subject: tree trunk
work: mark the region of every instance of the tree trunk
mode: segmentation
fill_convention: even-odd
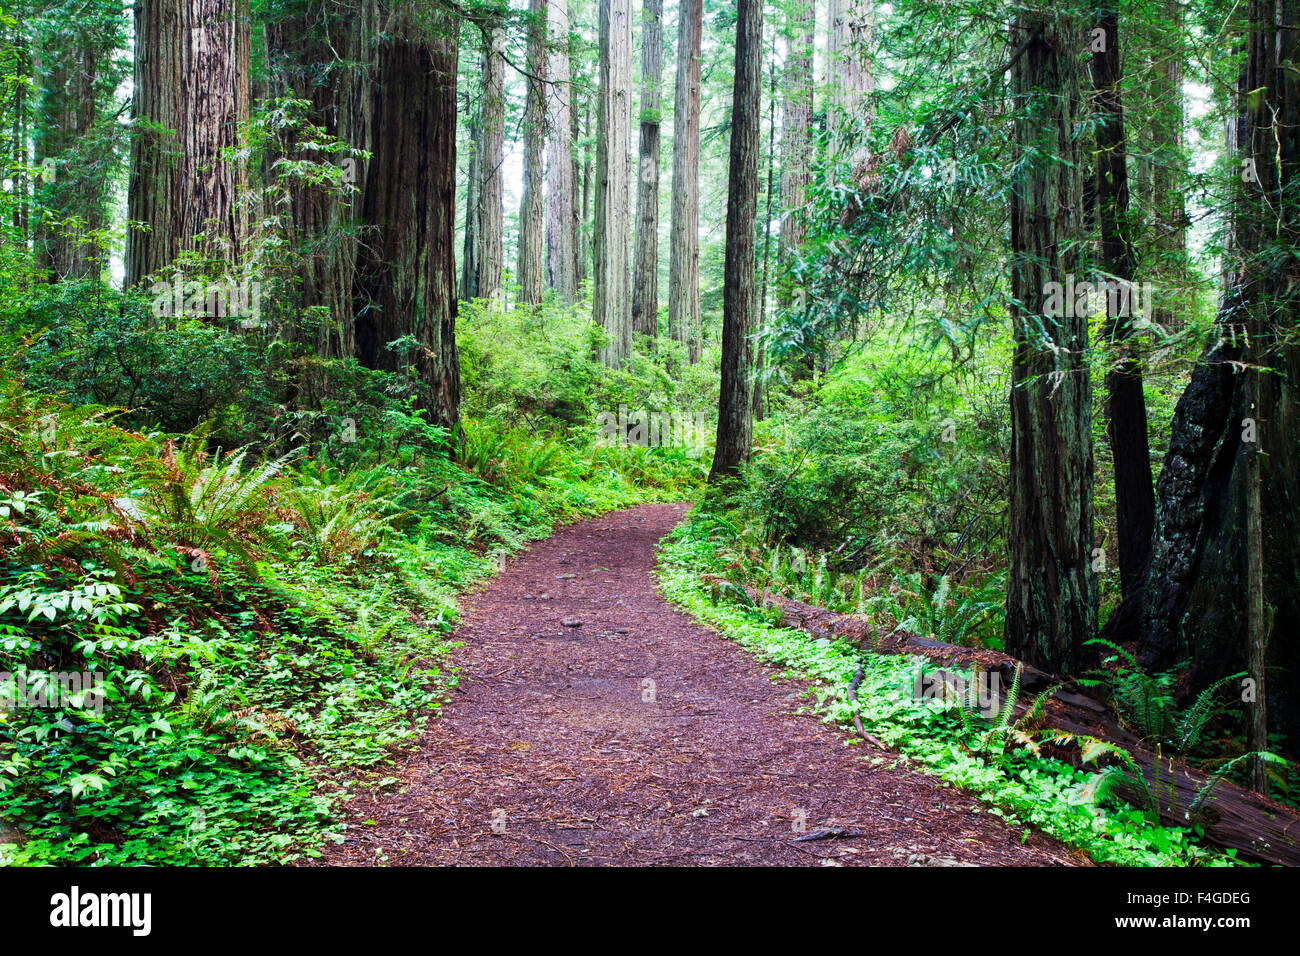
[[[482,63],[483,88],[479,135],[480,148],[477,154],[479,175],[477,232],[478,248],[476,257],[478,269],[475,297],[489,299],[499,307],[502,303],[504,248],[504,133],[505,115],[504,42],[502,26],[494,24],[484,28],[484,47]]]
[[[1147,101],[1152,111],[1151,134],[1150,206],[1152,213],[1150,251],[1143,265],[1144,276],[1157,284],[1159,305],[1152,310],[1151,320],[1166,329],[1177,329],[1185,323],[1180,315],[1191,308],[1191,298],[1186,289],[1190,285],[1186,246],[1187,216],[1185,206],[1186,161],[1183,152],[1184,96],[1182,90],[1186,36],[1182,0],[1164,0],[1161,54],[1147,65]]]
[[[482,101],[480,96],[477,106],[471,110],[468,134],[470,149],[466,183],[466,213],[463,244],[463,252],[459,298],[464,301],[471,301],[479,297],[480,217],[481,213],[480,200],[482,177],[480,172],[481,128],[481,118]]]
[[[655,338],[658,331],[658,223],[660,166],[661,80],[663,53],[662,0],[643,0],[642,71],[639,142],[639,169],[632,305],[633,332]]]
[[[1141,365],[1130,340],[1133,332],[1132,300],[1122,295],[1107,296],[1106,336],[1112,348],[1117,349],[1117,365],[1106,373],[1106,427],[1113,459],[1122,604],[1108,623],[1108,635],[1113,640],[1129,641],[1137,638],[1141,600],[1154,524],[1154,496]],[[1100,265],[1105,275],[1130,288],[1138,272],[1130,237],[1133,231],[1130,211],[1125,126],[1121,92],[1121,69],[1118,0],[1106,0],[1096,23],[1104,36],[1105,49],[1092,53],[1091,62],[1097,130],[1097,203],[1100,232]]]
[[[42,86],[34,143],[36,163],[51,172],[40,177],[41,208],[54,211],[56,224],[40,220],[36,227],[37,267],[48,272],[51,281],[100,278],[106,264],[105,255],[93,236],[108,223],[109,176],[114,164],[110,135],[103,123],[115,123],[104,109],[120,76],[113,66],[122,37],[118,24],[120,10],[109,15],[90,13],[93,18],[73,25],[51,38],[41,51],[42,69],[48,79]]]
[[[600,0],[600,92],[598,116],[595,203],[595,242],[593,255],[594,299],[594,320],[607,336],[607,343],[601,351],[601,360],[607,367],[621,367],[631,359],[632,337],[627,295],[629,211],[628,206],[628,148],[630,128],[631,22],[630,0]]]
[[[268,91],[272,96],[305,99],[311,104],[304,118],[328,135],[362,151],[370,150],[370,102],[366,64],[373,60],[373,37],[378,31],[378,6],[371,0],[352,9],[345,18],[333,14],[328,4],[314,1],[294,15],[277,18],[267,24],[265,34],[268,62]],[[325,359],[350,359],[356,352],[353,287],[358,242],[352,230],[356,195],[300,181],[288,183],[289,214],[284,217],[287,242],[299,258],[297,272],[299,296],[292,311],[307,318],[307,328],[283,330],[286,338],[308,340],[316,356]],[[342,159],[344,186],[359,189],[364,183],[364,158],[347,156]],[[325,383],[309,373],[301,384],[300,403],[313,407]],[[278,154],[290,160],[300,157],[297,138],[279,144]]]
[[[547,252],[547,281],[561,303],[572,303],[576,293],[575,250],[575,170],[573,154],[570,68],[567,48],[569,31],[568,0],[550,0],[548,7],[548,32],[552,46],[547,59],[549,90],[548,100],[546,230]]]
[[[8,111],[9,127],[6,131],[8,152],[6,169],[13,170],[12,183],[13,197],[11,220],[14,230],[21,239],[24,256],[28,250],[30,218],[28,197],[31,183],[26,171],[28,160],[28,140],[30,128],[28,85],[20,82],[15,84],[12,94],[12,104]],[[27,29],[20,19],[12,27],[11,41],[6,28],[6,41],[11,44],[12,71],[15,76],[28,77],[33,74],[32,53],[28,44]],[[24,5],[20,4],[14,13],[24,13]]]
[[[845,126],[851,124],[867,126],[871,118],[859,115],[866,94],[873,88],[869,51],[874,31],[872,12],[869,0],[828,0],[827,84],[828,94],[826,121],[833,151],[838,152],[843,141]]]
[[[1254,0],[1249,7],[1250,30],[1246,70],[1240,88],[1240,186],[1232,223],[1235,270],[1219,312],[1220,341],[1209,347],[1176,409],[1173,434],[1158,486],[1157,526],[1148,581],[1148,626],[1140,660],[1155,670],[1191,661],[1188,693],[1248,666],[1251,747],[1263,747],[1264,673],[1259,661],[1290,675],[1300,670],[1300,457],[1296,439],[1299,410],[1295,383],[1300,372],[1300,350],[1295,341],[1297,308],[1291,288],[1300,277],[1292,264],[1279,265],[1278,248],[1297,244],[1296,178],[1300,155],[1300,79],[1295,74],[1300,0]],[[1270,687],[1274,718],[1293,743],[1300,739],[1300,696],[1291,680]],[[1252,499],[1257,492],[1261,503],[1257,530]],[[1271,611],[1272,634],[1265,633]]]
[[[775,188],[777,80],[776,57],[776,45],[773,41],[769,59],[768,126],[768,147],[766,153],[766,185],[764,191],[765,210],[762,221],[762,273],[757,312],[758,331],[755,337],[754,356],[754,382],[752,392],[752,415],[755,422],[762,421],[766,415],[766,335],[768,319],[768,298],[771,258],[773,209]]]
[[[1266,676],[1265,656],[1267,633],[1262,546],[1261,461],[1259,441],[1248,443],[1245,455],[1245,548],[1247,556],[1246,593],[1246,651],[1247,671],[1255,680],[1253,699],[1248,707],[1249,723],[1247,741],[1250,751],[1258,752],[1268,750]],[[1257,326],[1252,331],[1252,368],[1247,372],[1246,391],[1248,413],[1258,420],[1262,412],[1260,380],[1264,356],[1259,346],[1259,336],[1265,331]],[[1262,794],[1268,793],[1264,762],[1258,756],[1251,760],[1251,787]]]
[[[581,164],[579,164],[575,149],[574,177],[576,203],[574,221],[575,289],[588,279],[586,264],[590,241],[588,229],[592,172],[592,158],[589,144],[590,122],[590,96],[585,96],[583,100],[581,131],[584,137]],[[576,84],[572,92],[572,107],[573,139],[576,144],[579,140],[579,112],[577,108],[578,97]]]
[[[686,349],[692,362],[697,361],[702,347],[701,334],[698,271],[699,247],[698,231],[701,67],[703,0],[680,0],[674,121],[673,187],[671,218],[669,293],[669,328]]]
[[[517,276],[519,288],[519,302],[525,305],[540,305],[542,298],[545,235],[544,231],[543,160],[545,133],[547,0],[530,0],[528,31],[528,70],[524,126],[524,187],[519,216],[520,224]]]
[[[1095,635],[1097,594],[1091,566],[1093,461],[1091,427],[1091,390],[1087,365],[1088,325],[1086,316],[1051,306],[1047,285],[1079,272],[1082,224],[1082,152],[1074,131],[1079,113],[1079,23],[1067,16],[1028,12],[1016,17],[1010,43],[1029,42],[1013,66],[1012,92],[1018,152],[1011,204],[1011,270],[1015,348],[1011,401],[1012,421],[1008,542],[1010,565],[1004,642],[1007,652],[1048,671],[1077,674],[1095,661],[1096,652],[1084,644]]]
[[[752,428],[751,334],[757,321],[756,254],[755,222],[757,209],[760,144],[763,49],[762,6],[760,0],[739,0],[730,147],[725,259],[721,377],[716,448],[709,479],[712,483],[735,475],[750,455]]]
[[[127,218],[146,227],[128,230],[125,261],[126,285],[134,285],[170,266],[182,251],[195,251],[212,265],[237,267],[245,228],[240,200],[245,184],[237,164],[223,158],[223,151],[239,146],[239,127],[247,120],[250,36],[247,4],[242,0],[138,0],[135,11],[134,117],[156,128],[138,130],[132,145]]]
[[[811,122],[814,106],[813,52],[815,39],[815,11],[812,0],[806,0],[791,16],[795,23],[794,32],[786,39],[786,74],[782,126],[781,187],[780,205],[782,212],[779,253],[781,272],[785,271],[803,243],[806,230],[804,207],[811,182]],[[777,307],[788,311],[796,303],[790,282],[782,281],[777,289]]]
[[[356,279],[358,306],[357,345],[364,366],[409,375],[420,408],[436,423],[453,429],[459,419],[460,379],[455,337],[456,316],[454,242],[457,20],[439,12],[430,26],[406,7],[388,13],[379,42],[373,95],[376,136],[363,196],[362,220],[372,230],[361,247]],[[410,347],[389,348],[392,343],[410,338]]]

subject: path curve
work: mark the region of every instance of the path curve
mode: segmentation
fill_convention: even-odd
[[[1036,831],[1023,843],[1023,832],[984,812],[978,800],[919,773],[874,767],[860,757],[870,749],[844,746],[841,733],[810,716],[794,714],[806,684],[786,679],[664,601],[652,575],[656,543],[682,519],[686,505],[646,505],[572,525],[530,548],[479,593],[470,596],[457,634],[460,686],[405,760],[396,786],[353,798],[346,841],[325,851],[324,864],[372,864],[383,855],[389,864],[532,865],[946,865],[967,864],[1062,865],[1084,862],[1080,856]],[[795,842],[792,837],[838,827],[858,836]]]

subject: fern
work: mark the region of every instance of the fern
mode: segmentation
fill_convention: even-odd
[[[1280,756],[1268,751],[1252,751],[1233,757],[1220,765],[1197,794],[1189,806],[1188,813],[1193,814],[1200,808],[1209,797],[1215,788],[1230,770],[1252,758],[1257,758],[1267,765],[1277,766],[1284,770],[1290,766],[1289,762]]]
[[[1175,741],[1178,752],[1185,753],[1198,745],[1201,741],[1205,726],[1214,715],[1220,711],[1222,704],[1214,700],[1220,689],[1229,684],[1237,682],[1246,674],[1241,672],[1223,678],[1203,690],[1192,704],[1184,712],[1178,721],[1175,732]]]

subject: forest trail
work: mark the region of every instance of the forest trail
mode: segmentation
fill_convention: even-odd
[[[861,759],[869,748],[845,747],[840,733],[810,716],[795,715],[805,684],[786,679],[664,601],[652,575],[657,541],[682,519],[686,505],[643,505],[570,526],[527,551],[467,602],[455,658],[462,679],[439,717],[431,720],[393,787],[354,798],[346,841],[325,851],[326,864],[373,864],[384,854],[389,864],[532,865],[1061,865],[1085,861],[1036,831],[1022,844],[1023,831],[983,811],[978,800],[920,773],[886,769]],[[794,842],[825,828],[843,829],[854,835]]]

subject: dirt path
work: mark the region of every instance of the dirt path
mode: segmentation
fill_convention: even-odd
[[[874,768],[833,729],[808,716],[794,716],[804,684],[787,680],[669,605],[657,592],[652,574],[655,543],[681,519],[685,505],[648,505],[571,526],[532,548],[469,602],[458,636],[461,689],[429,726],[393,789],[354,799],[347,841],[329,850],[323,863],[374,863],[380,850],[391,864],[629,864],[633,865],[870,864],[1067,864],[1081,862],[1071,851],[1037,833],[1022,844],[1022,832],[981,811],[977,800],[918,773]],[[823,828],[845,828],[861,835],[792,843],[799,821],[809,834]]]

